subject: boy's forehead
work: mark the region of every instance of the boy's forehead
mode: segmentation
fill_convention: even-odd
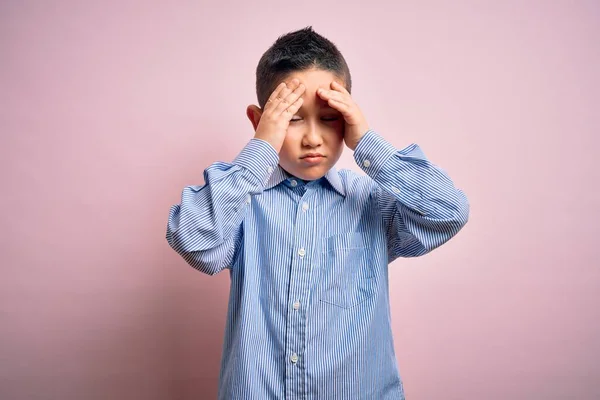
[[[332,72],[324,70],[312,69],[292,72],[285,80],[288,82],[295,78],[299,79],[301,83],[305,85],[307,90],[313,91],[316,93],[317,89],[322,87],[330,90],[330,83],[335,80],[343,84],[345,83],[335,76]]]
[[[309,70],[293,72],[284,81],[289,82],[296,77],[306,87],[306,91],[302,97],[305,99],[305,106],[307,101],[311,103],[314,101],[320,106],[329,108],[327,102],[321,99],[316,93],[319,88],[331,89],[331,84],[334,80],[344,84],[344,82],[338,78],[331,72],[322,70],[311,69]]]

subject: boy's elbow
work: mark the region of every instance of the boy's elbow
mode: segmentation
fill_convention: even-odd
[[[195,269],[201,272],[210,276],[213,276],[220,272],[228,266],[223,264],[222,260],[211,260],[204,257],[207,254],[201,254],[204,252],[192,252],[190,253],[185,253],[181,255],[188,264]]]
[[[457,210],[457,222],[459,225],[459,230],[463,228],[467,223],[469,219],[470,211],[470,205],[468,200],[465,194],[461,192],[461,201]]]
[[[181,247],[175,247],[171,246],[186,262],[189,265],[196,270],[203,273],[211,276],[215,275],[227,267],[225,264],[223,259],[216,259],[210,255],[210,251],[205,251],[199,250],[193,251],[189,251]]]
[[[177,231],[167,230],[166,238],[171,248],[177,252],[191,267],[205,274],[212,276],[229,267],[228,263],[231,257],[227,257],[227,246],[205,249],[191,241],[179,236]]]
[[[461,193],[460,200],[445,209],[445,215],[434,222],[434,227],[430,235],[424,235],[423,239],[419,243],[422,247],[417,255],[424,255],[444,244],[458,234],[467,223],[469,219],[470,209],[470,205],[465,195]]]
[[[449,222],[454,228],[454,234],[458,233],[467,223],[469,218],[470,210],[470,206],[468,200],[464,194],[465,193],[460,192],[459,201],[457,201],[454,207],[451,218],[449,218]]]
[[[445,232],[444,238],[441,243],[435,244],[433,247],[427,250],[430,251],[449,240],[459,233],[469,220],[470,208],[469,202],[464,194],[460,191],[460,200],[455,203],[449,215],[444,219],[443,228]]]
[[[218,241],[217,233],[206,230],[199,229],[192,219],[183,217],[181,211],[180,206],[173,206],[170,211],[166,231],[166,239],[172,249],[182,255],[211,249],[214,245],[214,242]]]
[[[447,234],[447,240],[448,240],[457,234],[467,223],[469,219],[470,210],[470,206],[468,201],[464,193],[460,192],[457,200],[452,206],[448,208],[449,213],[444,219],[445,230]]]

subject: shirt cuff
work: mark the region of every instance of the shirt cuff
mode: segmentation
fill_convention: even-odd
[[[360,168],[370,176],[374,178],[376,177],[383,167],[388,159],[398,152],[395,147],[384,139],[373,130],[369,130],[360,140],[354,152],[354,158]]]
[[[263,186],[267,183],[269,178],[275,170],[279,162],[279,156],[276,150],[267,142],[260,139],[252,138],[246,146],[242,150],[234,160],[233,164],[240,166],[250,171],[261,182]]]

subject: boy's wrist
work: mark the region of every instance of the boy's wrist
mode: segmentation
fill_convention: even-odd
[[[258,134],[255,134],[254,139],[260,140],[267,143],[274,149],[276,153],[280,152],[283,145],[283,140],[278,136],[280,135],[272,136],[266,136],[260,133],[256,133]]]
[[[263,186],[267,183],[271,175],[277,167],[279,162],[279,156],[277,151],[269,142],[259,138],[252,138],[233,161],[233,164],[240,166],[250,171],[253,175],[257,177]]]
[[[369,175],[373,177],[376,176],[379,171],[387,160],[397,152],[396,148],[373,130],[369,129],[358,143],[354,152],[354,158],[360,168]]]
[[[358,146],[358,145],[362,139],[371,129],[366,125],[357,129],[361,133],[356,139],[352,141],[347,138],[345,138],[346,145],[352,150],[355,151]]]

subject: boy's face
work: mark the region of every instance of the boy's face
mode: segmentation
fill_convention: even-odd
[[[303,95],[303,103],[297,114],[292,117],[279,155],[281,167],[289,173],[303,180],[314,180],[322,177],[331,169],[341,156],[343,148],[344,119],[340,112],[330,107],[327,102],[318,96],[317,89],[322,88],[329,89],[332,81],[336,80],[343,84],[343,82],[332,73],[324,70],[312,69],[294,72],[284,79],[287,84],[295,77],[305,85],[306,89]],[[309,155],[315,155],[315,157],[306,157]]]

